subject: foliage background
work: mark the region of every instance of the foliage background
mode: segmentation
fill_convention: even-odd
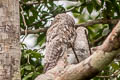
[[[24,39],[30,34],[27,34],[27,30],[35,30],[41,28],[49,27],[51,22],[56,15],[60,13],[67,12],[68,12],[74,16],[74,17],[77,21],[77,23],[81,23],[86,22],[90,20],[103,19],[116,19],[120,18],[119,13],[120,15],[120,1],[118,0],[81,0],[75,1],[74,5],[71,0],[68,7],[67,5],[65,8],[64,5],[60,5],[56,2],[58,1],[48,0],[42,0],[44,1],[38,0],[20,0],[20,22],[21,30],[25,30],[26,31],[25,35],[21,35],[21,42],[22,50],[21,48],[22,53],[21,64],[21,74],[22,80],[34,80],[34,78],[38,75],[42,73],[43,68],[42,61],[44,50],[45,47],[43,46],[45,43],[45,32],[39,32],[35,34],[31,35],[37,39],[33,42],[34,44],[34,48],[31,49],[30,47],[25,44],[24,43]],[[113,24],[98,24],[90,26],[87,27],[88,31],[88,40],[89,38],[90,47],[94,47],[99,45],[105,40],[106,36],[110,33],[114,26]],[[120,70],[120,62],[119,60],[115,60],[108,66],[106,66],[106,67],[102,72],[92,79],[90,80],[119,80],[120,78],[120,74],[119,76]],[[35,49],[36,46],[39,46],[39,48]],[[68,5],[68,2],[64,2],[67,3]]]

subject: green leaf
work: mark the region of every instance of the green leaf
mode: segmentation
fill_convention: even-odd
[[[93,5],[92,4],[88,4],[87,9],[90,15],[92,13],[93,9]]]
[[[80,15],[82,13],[85,7],[83,6],[81,6],[80,9]]]
[[[40,34],[38,38],[37,37],[37,41],[35,45],[39,45],[38,44],[41,46],[45,41],[45,32],[44,34]]]
[[[30,71],[31,69],[32,71],[32,66],[30,65],[28,65],[23,68]]]
[[[29,77],[30,79],[33,75],[33,72],[30,73],[23,78],[22,80],[29,80]]]
[[[119,65],[117,63],[113,62],[111,65],[114,70],[115,70],[119,69]]]

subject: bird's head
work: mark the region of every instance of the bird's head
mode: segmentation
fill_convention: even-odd
[[[61,23],[73,26],[75,23],[74,19],[69,15],[65,13],[61,13],[63,14],[57,14],[59,15],[55,16],[55,18],[52,23],[53,24],[58,23],[56,22],[61,22]]]

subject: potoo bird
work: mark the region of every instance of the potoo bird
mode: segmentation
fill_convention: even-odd
[[[50,28],[49,28],[47,32],[46,43],[45,59],[45,61],[44,72],[45,72],[55,67],[60,58],[62,58],[64,54],[66,54],[65,52],[66,50],[74,45],[74,42],[76,35],[74,24],[75,24],[74,19],[70,16],[68,14],[62,13],[63,14],[58,14],[53,21]]]

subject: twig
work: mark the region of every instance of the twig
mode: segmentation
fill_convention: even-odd
[[[20,1],[20,5],[21,4],[29,6],[36,4],[39,4],[43,2],[43,0],[38,1],[40,2],[36,1],[29,1],[25,3],[25,2]],[[77,2],[79,0],[72,0],[72,2]],[[56,1],[63,1],[61,0],[53,0]],[[70,0],[69,2],[71,2]]]
[[[45,21],[44,20],[52,18],[54,16],[49,16],[49,17],[42,19],[29,25],[28,26],[28,27],[33,26],[41,22],[41,21]]]
[[[46,46],[45,42],[39,49],[36,49],[40,52],[43,51],[46,47]]]
[[[102,36],[93,41],[93,42],[89,45],[94,46],[100,42],[101,41],[105,40],[105,38],[109,35],[104,35],[106,36]]]
[[[117,71],[110,75],[115,77],[119,75],[120,69],[120,67]]]
[[[95,77],[104,78],[110,78],[112,76],[97,76]]]
[[[94,20],[86,22],[79,24],[75,24],[75,27],[83,26],[86,27],[91,26],[95,24],[116,24],[120,19],[108,19],[110,20],[106,19],[96,19],[98,20]]]
[[[30,6],[36,4],[41,4],[37,1],[29,1],[25,3],[25,2],[20,1],[21,6],[22,5],[25,5]]]
[[[31,34],[35,34],[41,32],[46,32],[48,28],[49,27],[44,27],[46,28],[41,28],[34,30],[28,30],[28,32],[26,33]],[[21,34],[24,35],[25,33],[25,31],[21,31]]]
[[[101,78],[106,78],[117,77],[119,75],[120,69],[119,67],[119,69],[110,75],[106,76],[95,76]]]
[[[25,30],[25,38],[24,36],[22,43],[24,41],[27,35],[28,30],[27,32],[28,27],[25,20],[24,13],[22,6],[20,4],[21,13],[24,25],[26,29]]]
[[[77,4],[73,5],[73,7],[65,11],[65,12],[69,12],[75,9],[76,8],[80,7],[81,6],[83,5],[81,4]]]

